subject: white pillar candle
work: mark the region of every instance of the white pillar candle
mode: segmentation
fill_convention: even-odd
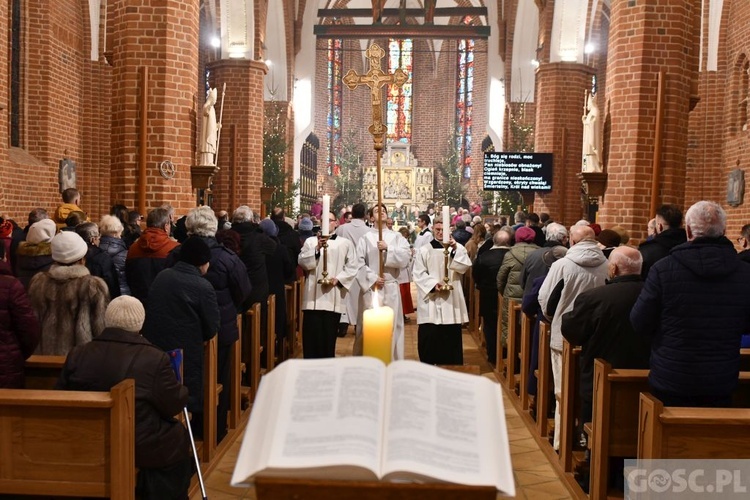
[[[323,195],[323,204],[321,218],[321,227],[323,236],[328,236],[330,227],[329,215],[330,209],[330,196],[326,194],[327,195]]]
[[[376,357],[388,365],[391,361],[394,317],[394,313],[393,309],[387,306],[375,308],[363,311],[363,355]]]
[[[449,243],[450,233],[450,225],[449,210],[449,206],[443,206],[442,209],[443,234],[442,243]]]

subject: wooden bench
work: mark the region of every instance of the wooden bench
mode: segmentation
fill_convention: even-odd
[[[743,459],[750,456],[750,409],[738,408],[694,408],[666,407],[655,397],[648,393],[641,393],[640,398],[637,458],[642,459]]]
[[[600,359],[596,359],[594,365],[593,421],[583,426],[589,437],[589,446],[591,450],[590,463],[590,489],[589,494],[592,499],[607,499],[609,470],[609,458],[615,457],[630,458],[636,457],[638,452],[639,432],[640,393],[649,391],[648,380],[648,370],[622,369],[612,369],[610,364]],[[740,372],[738,389],[733,393],[733,404],[743,404],[750,399],[750,372]]]
[[[506,386],[511,394],[515,393],[515,388],[516,384],[519,379],[515,373],[520,361],[520,344],[518,323],[522,315],[521,310],[521,304],[516,300],[509,299],[508,302],[508,330],[507,339]]]
[[[540,322],[538,366],[537,372],[536,421],[538,434],[543,440],[547,440],[548,430],[548,416],[551,405],[550,393],[553,392],[553,380],[551,362],[550,342],[551,336],[550,324],[544,322]]]
[[[573,449],[576,438],[576,423],[580,417],[580,388],[579,379],[580,369],[579,364],[581,351],[580,347],[573,347],[567,340],[563,339],[562,362],[562,376],[561,407],[559,460],[564,472],[573,472]]]
[[[529,410],[529,402],[528,385],[531,374],[531,354],[533,334],[532,329],[534,320],[525,314],[521,313],[520,355],[520,361],[521,365],[520,370],[519,396],[521,401],[521,406],[523,410]]]
[[[254,303],[245,313],[246,327],[242,329],[242,360],[247,372],[247,382],[250,388],[251,402],[255,399],[260,381],[261,375],[261,312],[260,303]]]
[[[53,390],[58,380],[64,364],[66,356],[43,355],[32,355],[25,361],[24,368],[24,389],[36,389]]]
[[[223,388],[217,381],[218,351],[218,343],[216,335],[212,339],[204,343],[203,398],[203,442],[202,446],[201,459],[206,462],[210,462],[213,458],[217,447],[217,415],[218,397]]]
[[[24,495],[94,497],[109,497],[113,499],[133,499],[135,490],[135,399],[134,380],[128,379],[118,384],[108,392],[0,389],[0,492],[5,494]]]
[[[503,329],[502,318],[504,307],[504,300],[502,295],[499,291],[497,294],[498,307],[496,331],[496,360],[495,373],[501,384],[505,382],[505,376],[504,372],[505,364],[505,360],[503,355],[502,336]]]
[[[276,319],[275,315],[276,305],[276,298],[275,294],[270,294],[267,300],[267,328],[265,333],[266,345],[265,353],[266,361],[266,367],[265,372],[269,372],[275,367],[276,345],[276,335],[275,331]]]

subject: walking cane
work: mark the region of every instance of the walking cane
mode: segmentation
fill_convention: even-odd
[[[194,439],[189,417],[187,406],[183,408],[183,413],[185,420],[190,439],[191,447],[192,450],[196,468],[196,471],[199,483],[203,500],[207,500],[207,495],[203,479],[200,465],[200,461],[198,455],[196,445]]]
[[[200,463],[190,421],[188,410],[186,406],[183,409],[183,414],[188,432],[197,474],[203,500],[207,500],[208,499],[202,475]],[[183,383],[182,369],[183,353],[182,349],[174,349],[167,352],[172,367],[179,382]]]

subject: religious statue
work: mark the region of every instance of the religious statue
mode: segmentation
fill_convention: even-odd
[[[584,115],[582,116],[583,128],[582,172],[603,172],[601,161],[601,135],[599,129],[599,109],[592,94],[587,95]]]
[[[76,163],[66,157],[59,161],[59,169],[58,174],[59,190],[61,194],[67,189],[72,188],[76,188]]]
[[[213,88],[208,90],[205,103],[203,109],[203,116],[200,157],[200,165],[205,166],[211,166],[216,165],[216,161],[215,156],[217,152],[218,133],[219,127],[217,123],[215,108],[214,107],[217,101],[217,89]]]

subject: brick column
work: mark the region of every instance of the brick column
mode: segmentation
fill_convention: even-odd
[[[195,195],[191,187],[190,168],[194,161],[196,129],[196,95],[198,64],[199,3],[194,0],[162,0],[158,2],[143,0],[113,0],[110,12],[112,37],[107,43],[112,49],[113,78],[112,89],[112,151],[111,188],[113,201],[122,202],[131,207],[136,205],[138,188],[137,179],[139,151],[141,72],[143,67],[148,67],[147,132],[147,179],[146,208],[150,209],[169,201],[181,215],[195,205]],[[162,160],[171,160],[176,168],[175,178],[168,180],[163,178],[158,171]]]
[[[260,189],[263,177],[263,132],[264,106],[263,83],[267,68],[264,62],[234,59],[217,61],[207,64],[207,68],[211,73],[211,85],[219,89],[219,95],[225,82],[227,86],[223,113],[221,141],[217,163],[221,170],[214,178],[214,209],[232,211],[237,207],[229,207],[231,183],[232,176],[230,172],[230,152],[234,150],[237,172],[234,177],[237,181],[235,188],[235,200],[238,205],[245,204],[260,214]],[[237,132],[237,144],[232,145],[231,130],[233,124]],[[219,111],[217,106],[217,119]]]
[[[536,193],[534,208],[535,213],[548,212],[554,220],[571,226],[585,214],[581,196],[581,183],[577,176],[581,170],[584,91],[591,88],[591,77],[594,73],[594,68],[582,64],[566,62],[544,63],[537,69],[535,105],[536,103],[535,151],[554,153],[553,191],[546,194]]]
[[[612,2],[607,75],[605,121],[611,124],[609,137],[604,138],[607,160],[608,186],[600,212],[600,221],[604,227],[620,224],[630,231],[631,239],[640,240],[644,239],[647,221],[654,215],[649,211],[655,142],[658,76],[661,69],[666,73],[663,121],[659,203],[684,204],[689,108],[692,81],[697,81],[698,69],[697,38],[699,34],[700,4],[698,0],[640,0]]]

